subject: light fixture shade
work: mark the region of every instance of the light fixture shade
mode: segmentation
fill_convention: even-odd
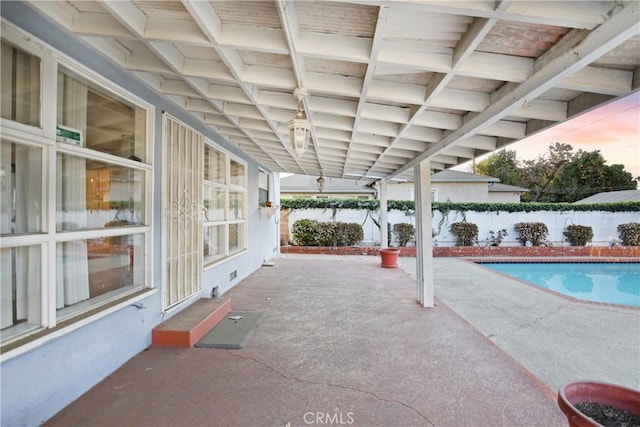
[[[300,158],[308,146],[311,132],[311,127],[309,121],[304,117],[297,116],[295,118],[288,122],[289,136],[291,147],[299,158]]]
[[[324,187],[325,181],[325,179],[321,176],[319,177],[318,177],[316,181],[317,183],[317,187],[320,193],[321,192],[322,192]]]

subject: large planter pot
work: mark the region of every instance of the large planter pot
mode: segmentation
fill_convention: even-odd
[[[399,254],[399,248],[384,248],[380,250],[381,260],[381,266],[385,268],[396,268]]]
[[[582,413],[575,405],[581,403],[592,403],[606,405],[625,411],[627,411],[640,417],[640,391],[608,383],[588,381],[576,381],[565,384],[560,388],[558,396],[558,404],[560,408],[567,417],[570,426],[575,427],[585,427],[602,426],[593,419]]]

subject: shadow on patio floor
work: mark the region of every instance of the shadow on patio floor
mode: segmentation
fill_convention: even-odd
[[[566,426],[566,420],[555,404],[555,393],[441,302],[432,309],[421,308],[415,301],[415,280],[400,269],[381,269],[377,256],[367,259],[337,258],[279,259],[274,267],[263,267],[226,294],[231,297],[234,310],[259,311],[266,314],[246,348],[240,350],[152,348],[138,355],[45,424],[49,426],[89,425],[120,426],[286,426],[341,424],[365,426]]]

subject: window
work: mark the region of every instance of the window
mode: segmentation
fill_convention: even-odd
[[[57,123],[59,131],[70,129],[77,132],[81,135],[80,141],[72,140],[65,141],[104,153],[137,161],[146,161],[145,150],[146,133],[145,118],[146,112],[140,108],[88,83],[87,80],[66,69],[61,69],[58,74],[58,106]]]
[[[210,264],[245,250],[247,246],[246,242],[247,192],[246,186],[247,180],[245,165],[228,154],[209,145],[205,145],[204,162],[204,182],[203,189],[204,211],[203,244],[204,262]]]
[[[150,195],[147,188],[153,169],[149,163],[151,144],[147,141],[153,115],[152,108],[99,76],[53,53],[40,48],[32,37],[17,37],[7,31],[7,40],[3,32],[1,89],[3,128],[12,130],[0,139],[0,270],[2,282],[0,286],[0,339],[3,346],[25,337],[28,333],[56,326],[59,321],[78,318],[89,309],[97,309],[116,298],[125,298],[149,284],[149,267],[145,257],[150,247],[149,216],[146,207],[150,205]],[[45,99],[58,108],[42,109],[41,99]],[[43,127],[39,134],[28,127]],[[45,86],[41,81],[53,81],[57,84]]]
[[[41,59],[17,47],[3,39],[1,45],[1,93],[2,97],[0,110],[2,118],[28,125],[38,127],[40,126],[40,71]]]
[[[259,173],[258,186],[259,206],[265,206],[266,202],[270,201],[270,175],[266,172],[260,170]]]

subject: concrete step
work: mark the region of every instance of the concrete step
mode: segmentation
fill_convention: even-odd
[[[202,298],[172,317],[164,321],[152,330],[152,346],[157,347],[191,347],[198,341],[229,313],[231,309],[231,298],[226,298],[212,299],[206,298]]]

